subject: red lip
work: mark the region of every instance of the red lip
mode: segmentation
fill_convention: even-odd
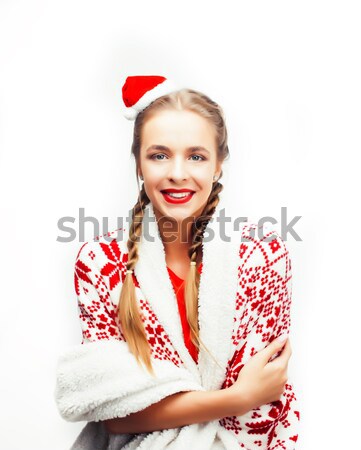
[[[171,190],[161,191],[162,194],[164,198],[168,203],[175,204],[182,204],[187,202],[190,201],[194,194],[194,191],[186,190],[177,190],[173,189]],[[183,198],[174,198],[167,194],[169,192],[178,192],[178,193],[182,192],[186,193],[190,193],[190,195],[188,195]]]

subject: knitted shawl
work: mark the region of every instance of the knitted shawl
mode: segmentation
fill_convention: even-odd
[[[231,386],[247,361],[281,334],[290,332],[291,292],[291,262],[286,244],[273,227],[249,222],[217,221],[223,204],[221,200],[203,236],[203,264],[198,296],[199,334],[211,355],[201,346],[197,365],[185,346],[176,298],[167,270],[164,247],[160,235],[152,204],[146,205],[144,225],[139,245],[139,257],[133,276],[138,304],[150,346],[155,378],[138,365],[125,340],[117,314],[117,308],[122,284],[126,274],[128,230],[123,227],[82,245],[75,261],[75,287],[83,341],[62,351],[58,359],[54,397],[61,417],[69,422],[82,421],[87,422],[70,450],[194,449],[294,450],[297,441],[300,415],[293,383],[288,379],[281,399],[259,406],[240,416],[229,416],[206,422],[136,434],[108,434],[102,421],[140,411],[172,394],[189,391],[206,391],[223,389]]]

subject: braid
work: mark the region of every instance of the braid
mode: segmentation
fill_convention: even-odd
[[[198,295],[200,279],[200,275],[195,264],[190,264],[189,274],[186,279],[185,290],[185,298],[187,318],[190,327],[191,339],[198,350],[201,344],[220,367],[221,367],[214,357],[209,351],[203,342],[202,343],[199,336],[198,315]],[[195,222],[193,225],[193,242],[189,249],[189,255],[191,262],[196,262],[202,249],[202,243],[203,235],[208,223],[211,219],[220,200],[219,198],[219,194],[223,189],[223,185],[217,181],[213,187],[207,203],[200,217]]]
[[[145,191],[143,183],[138,199],[138,201],[133,208],[132,213],[132,220],[129,231],[129,238],[127,244],[128,251],[128,255],[127,270],[133,270],[138,259],[138,246],[136,245],[139,241],[141,235],[143,218],[144,218],[144,211],[146,206],[150,201]]]
[[[193,240],[192,244],[189,249],[188,254],[190,258],[190,261],[196,261],[198,254],[198,252],[201,248],[203,234],[209,222],[212,217],[219,202],[219,193],[223,190],[223,186],[220,182],[216,182],[213,187],[207,203],[201,215],[198,219],[193,225]]]
[[[154,376],[154,372],[151,363],[151,352],[138,306],[136,297],[135,288],[133,281],[132,272],[127,272],[121,291],[118,307],[118,315],[122,330],[129,347],[130,351],[134,354],[139,365],[141,361],[143,362],[150,373]],[[128,251],[128,255],[127,270],[134,270],[138,257],[138,244],[141,234],[145,207],[150,201],[145,191],[143,184],[138,201],[135,205],[132,211],[132,221],[129,232],[129,238],[127,243]]]

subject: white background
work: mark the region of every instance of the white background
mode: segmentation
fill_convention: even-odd
[[[64,216],[79,218],[79,208],[85,208],[86,215],[110,218],[111,228],[116,228],[116,217],[134,206],[137,190],[130,150],[133,124],[121,116],[121,81],[125,75],[159,74],[204,92],[223,106],[227,120],[231,158],[224,181],[234,211],[249,217],[272,216],[280,220],[281,207],[287,207],[287,217],[303,216],[294,228],[303,240],[287,239],[293,265],[292,356],[289,369],[301,407],[301,427],[297,450],[359,450],[360,397],[358,363],[359,356],[360,278],[360,121],[361,117],[360,12],[357,1],[181,1],[106,1],[78,0],[40,1],[0,0],[0,94],[1,290],[2,312],[0,316],[1,370],[1,449],[63,450],[69,448],[85,423],[67,423],[59,416],[53,397],[56,361],[60,351],[81,340],[73,281],[73,266],[80,243],[78,238],[69,243],[57,242],[59,219]],[[89,224],[85,238],[91,238],[94,232]]]

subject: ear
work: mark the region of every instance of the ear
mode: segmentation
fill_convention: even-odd
[[[220,177],[222,168],[222,163],[218,162],[217,161],[216,167],[216,171],[215,175],[217,176],[218,179]]]

